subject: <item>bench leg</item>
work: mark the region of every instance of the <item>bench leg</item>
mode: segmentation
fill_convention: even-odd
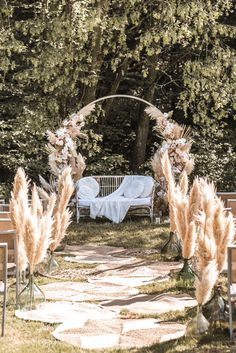
[[[77,223],[79,223],[80,216],[80,212],[79,208],[76,207],[76,213]]]
[[[233,329],[232,325],[233,327],[232,318],[232,302],[230,296],[229,297],[228,301],[229,307],[229,326],[230,340],[233,340]]]

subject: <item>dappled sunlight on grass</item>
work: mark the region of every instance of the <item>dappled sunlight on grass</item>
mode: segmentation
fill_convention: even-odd
[[[83,220],[80,224],[73,223],[70,227],[65,241],[69,244],[79,244],[90,243],[102,245],[119,246],[119,247],[132,248],[158,247],[167,239],[169,232],[168,225],[160,226],[153,225],[146,221],[133,222],[129,222],[118,224],[113,224],[106,222],[98,222]]]

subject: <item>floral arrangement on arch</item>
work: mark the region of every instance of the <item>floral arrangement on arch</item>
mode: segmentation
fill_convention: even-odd
[[[92,104],[83,108],[78,112],[73,114],[67,119],[62,122],[62,126],[54,133],[50,131],[47,131],[48,139],[49,161],[49,165],[52,173],[57,177],[60,175],[67,166],[70,166],[72,170],[72,177],[75,182],[80,179],[82,175],[86,165],[84,159],[80,153],[77,153],[76,141],[77,137],[84,138],[87,136],[81,131],[85,124],[85,117],[91,113],[94,109],[96,105]]]
[[[156,120],[156,125],[154,129],[159,135],[163,140],[162,144],[159,147],[155,153],[152,160],[152,167],[154,171],[156,180],[162,184],[165,179],[163,172],[161,160],[167,150],[172,167],[172,171],[174,175],[175,179],[179,179],[181,173],[185,170],[189,175],[192,171],[194,166],[194,161],[190,154],[190,150],[192,145],[192,141],[190,135],[190,129],[171,120],[172,114],[174,112],[163,113],[155,107],[148,107],[145,111],[151,118]]]

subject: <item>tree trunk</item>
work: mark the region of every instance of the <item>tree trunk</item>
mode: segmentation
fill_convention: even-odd
[[[98,84],[101,69],[103,61],[102,46],[101,41],[103,32],[101,24],[98,25],[98,26],[94,28],[94,33],[92,42],[93,46],[91,50],[91,58],[92,56],[91,65],[91,70],[96,73],[96,78],[92,86],[86,86],[84,92],[82,100],[83,100],[83,105],[86,105],[96,99],[97,84]],[[102,24],[102,20],[105,14],[108,10],[108,1],[106,0],[98,0],[97,4],[98,12],[100,12],[100,21]]]
[[[129,59],[127,58],[125,58],[117,73],[114,81],[113,82],[109,91],[109,95],[113,95],[116,94],[120,84],[122,80],[125,76],[129,65]],[[105,107],[105,118],[107,119],[111,109],[113,103],[113,99],[109,99],[106,104]]]
[[[146,148],[149,130],[149,116],[143,111],[145,110],[140,109],[140,113],[136,129],[136,138],[134,144],[134,150],[132,164],[132,169],[134,173],[138,173],[141,165],[145,162],[146,158]],[[152,104],[154,98],[155,90],[155,83],[157,75],[156,67],[156,63],[157,57],[152,55],[149,62],[149,72],[147,78],[147,82],[144,88],[144,93],[143,98]]]

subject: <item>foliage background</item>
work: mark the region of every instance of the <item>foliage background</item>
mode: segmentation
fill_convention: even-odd
[[[236,103],[235,83],[236,77],[235,44],[235,0],[146,1],[138,0],[32,0],[0,0],[0,171],[0,182],[8,186],[18,166],[23,166],[31,177],[37,181],[38,174],[48,174],[45,130],[59,127],[62,119],[98,97],[118,93],[136,95],[153,103],[163,111],[174,110],[174,119],[191,126],[194,131],[193,151],[196,161],[195,174],[207,175],[216,182],[219,190],[236,190],[234,172],[236,165],[235,113]],[[78,141],[78,147],[87,159],[87,174],[117,174],[148,171],[148,161],[160,140],[152,132],[152,124],[144,112],[145,105],[123,99],[105,101],[89,119],[86,127],[89,137],[88,141]]]

